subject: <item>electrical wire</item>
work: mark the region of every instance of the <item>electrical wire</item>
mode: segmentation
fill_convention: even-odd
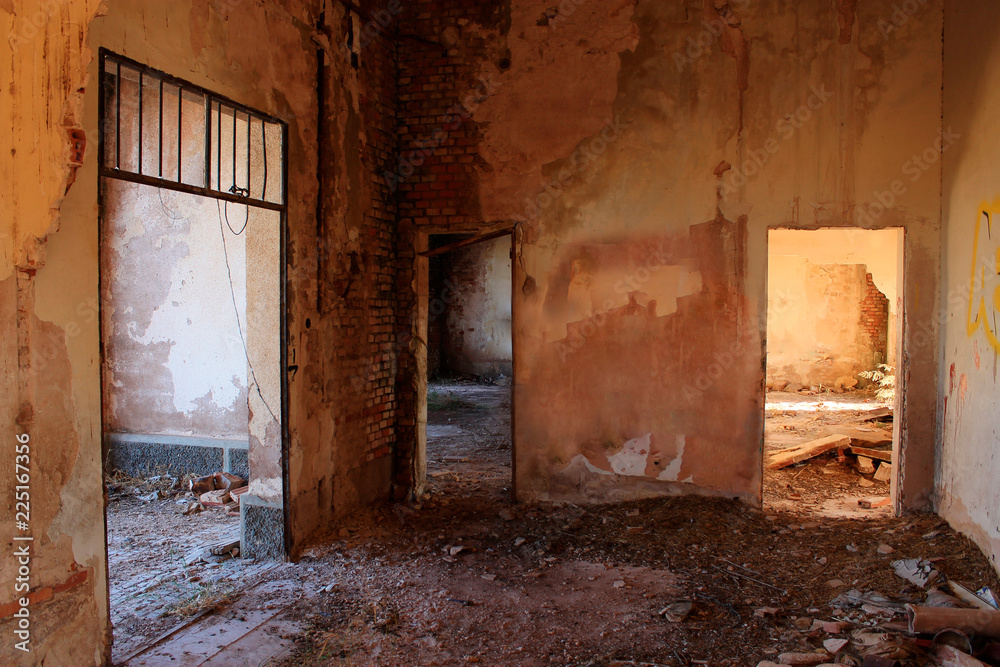
[[[256,377],[254,367],[250,357],[236,300],[235,291],[230,263],[229,260],[223,221],[222,206],[219,200],[216,200],[219,211],[220,231],[222,238],[225,262],[231,291],[232,301],[242,344],[249,369],[251,378],[256,388],[258,395],[273,419],[277,422],[281,421],[263,396],[260,384]],[[244,231],[247,225],[244,225]]]
[[[182,215],[174,215],[174,212],[169,209],[166,205],[163,199],[163,188],[156,188],[160,203],[163,210],[167,218],[171,220],[182,220],[186,217]]]
[[[243,227],[237,232],[230,223],[228,216],[228,201],[225,201],[223,208],[226,225],[235,236],[240,236],[246,230],[249,219],[249,204],[246,205],[246,215]],[[249,191],[241,189],[234,185],[230,190],[231,193],[246,197],[249,196]]]

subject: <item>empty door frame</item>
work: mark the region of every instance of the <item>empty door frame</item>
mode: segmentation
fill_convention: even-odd
[[[105,248],[105,179],[115,179],[245,206],[278,213],[277,248],[278,252],[277,301],[279,341],[278,364],[280,404],[276,418],[280,420],[280,456],[282,491],[282,548],[286,556],[290,553],[289,488],[288,446],[289,440],[288,405],[287,247],[288,243],[288,125],[283,120],[234,101],[207,89],[102,48],[99,53],[98,248]],[[138,77],[138,159],[133,167],[121,161],[121,74],[124,69]],[[204,104],[204,152],[193,185],[188,172],[182,173],[182,163],[190,158],[181,155],[185,147],[181,108],[185,94]],[[177,128],[176,155],[171,154],[165,161],[164,134],[164,92],[167,88],[177,93]],[[103,306],[99,311],[102,399],[102,460],[107,460],[107,439],[103,431],[108,418],[108,408],[103,398],[105,382],[105,314]],[[280,174],[271,174],[272,188],[268,189],[267,137],[273,130],[280,138]],[[156,121],[158,136],[151,131],[150,142],[156,145],[158,155],[142,157],[145,134],[144,120]],[[264,164],[251,165],[254,124],[261,128]],[[237,141],[241,151],[246,141],[246,188],[237,187],[238,154]],[[233,187],[224,188],[222,164],[231,139]],[[143,102],[144,81],[150,81],[154,90],[158,89],[157,103]],[[99,261],[98,271],[99,293],[105,294],[107,268]],[[232,137],[222,137],[222,117],[232,113]],[[114,99],[106,99],[105,87],[109,76],[115,77]],[[246,137],[237,136],[237,117],[246,119]],[[255,192],[254,165],[258,175],[263,168],[263,186]],[[115,155],[108,152],[108,142],[114,140]],[[176,158],[176,169],[164,168]],[[156,166],[145,167],[150,162]]]
[[[906,380],[908,373],[907,321],[905,279],[909,275],[906,263],[906,229],[902,227],[891,227],[872,229],[865,229],[854,227],[828,227],[809,229],[781,226],[768,227],[765,233],[764,296],[762,327],[762,371],[764,375],[761,384],[762,397],[761,404],[760,454],[761,468],[761,493],[763,497],[763,481],[765,457],[766,385],[766,370],[768,350],[768,303],[770,292],[768,275],[771,252],[771,231],[792,231],[805,233],[829,230],[853,231],[859,234],[890,231],[896,232],[892,250],[896,258],[896,303],[892,305],[896,309],[895,344],[895,355],[885,363],[892,363],[895,368],[895,396],[893,408],[893,441],[892,448],[893,468],[890,492],[894,514],[898,515],[903,510],[900,491],[900,481],[904,475],[906,440],[907,434],[904,428],[909,414],[909,407],[906,397]]]
[[[415,447],[413,458],[413,493],[418,496],[426,489],[427,449],[426,431],[428,388],[428,350],[430,285],[429,276],[430,258],[461,248],[507,236],[511,238],[511,341],[513,374],[511,380],[510,417],[511,465],[511,499],[516,499],[516,472],[517,450],[515,421],[517,382],[517,337],[518,307],[516,287],[518,283],[518,227],[514,225],[501,225],[490,229],[464,230],[429,228],[419,230],[416,235],[415,280],[417,294],[415,331],[417,344],[414,351],[416,374],[416,414],[414,439]],[[467,233],[470,237],[430,251],[430,237],[438,235],[453,235]]]

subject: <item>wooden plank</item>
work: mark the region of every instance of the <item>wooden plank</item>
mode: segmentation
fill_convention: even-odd
[[[892,431],[870,426],[854,427],[839,425],[824,428],[819,434],[823,436],[834,435],[841,435],[851,437],[852,443],[864,447],[875,447],[892,443]]]
[[[767,467],[772,470],[784,468],[818,456],[835,449],[841,448],[845,449],[850,446],[851,439],[847,436],[833,435],[821,439],[809,441],[796,446],[780,450],[769,457]]]
[[[858,503],[861,508],[868,509],[873,509],[890,505],[891,503],[891,498],[886,496],[887,497],[871,497],[858,500]]]
[[[502,229],[460,240],[447,245],[420,253],[424,257],[430,258],[474,244],[491,240],[513,233],[515,226],[509,226]]]
[[[865,422],[878,420],[881,419],[893,420],[893,411],[888,408],[876,408],[865,412],[861,421]]]
[[[892,461],[892,450],[880,450],[861,447],[852,444],[850,448],[850,453],[859,456],[867,457],[871,459],[875,459],[891,463]]]

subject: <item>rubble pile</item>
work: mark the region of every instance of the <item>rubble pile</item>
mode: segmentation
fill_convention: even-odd
[[[902,559],[891,563],[894,572],[909,583],[907,599],[891,599],[875,591],[851,589],[839,594],[830,603],[829,619],[802,617],[794,622],[804,630],[800,647],[805,643],[821,643],[821,649],[782,652],[774,659],[761,660],[757,667],[788,665],[818,666],[849,665],[856,667],[921,667],[926,666],[957,667],[1000,666],[1000,614],[995,593],[987,586],[974,592],[960,583],[945,579],[929,559]],[[758,615],[781,613],[779,609],[760,609]]]

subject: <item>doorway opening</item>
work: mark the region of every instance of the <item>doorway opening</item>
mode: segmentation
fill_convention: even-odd
[[[778,229],[768,231],[768,290],[764,460],[764,507],[840,518],[892,514],[899,442],[896,420],[901,396],[894,381],[901,357],[903,229],[871,230],[836,228],[810,231]]]
[[[459,498],[492,503],[509,501],[513,494],[512,422],[514,375],[512,290],[513,250],[512,229],[477,236],[434,233],[428,237],[426,311],[427,364],[423,379],[427,388],[427,416],[424,426],[428,502],[447,505]]]
[[[285,397],[284,250],[287,128],[283,122],[104,49],[100,54],[101,112],[99,155],[102,429],[110,599],[115,663],[137,656],[162,632],[232,593],[260,565],[252,562],[282,559],[287,551]]]

